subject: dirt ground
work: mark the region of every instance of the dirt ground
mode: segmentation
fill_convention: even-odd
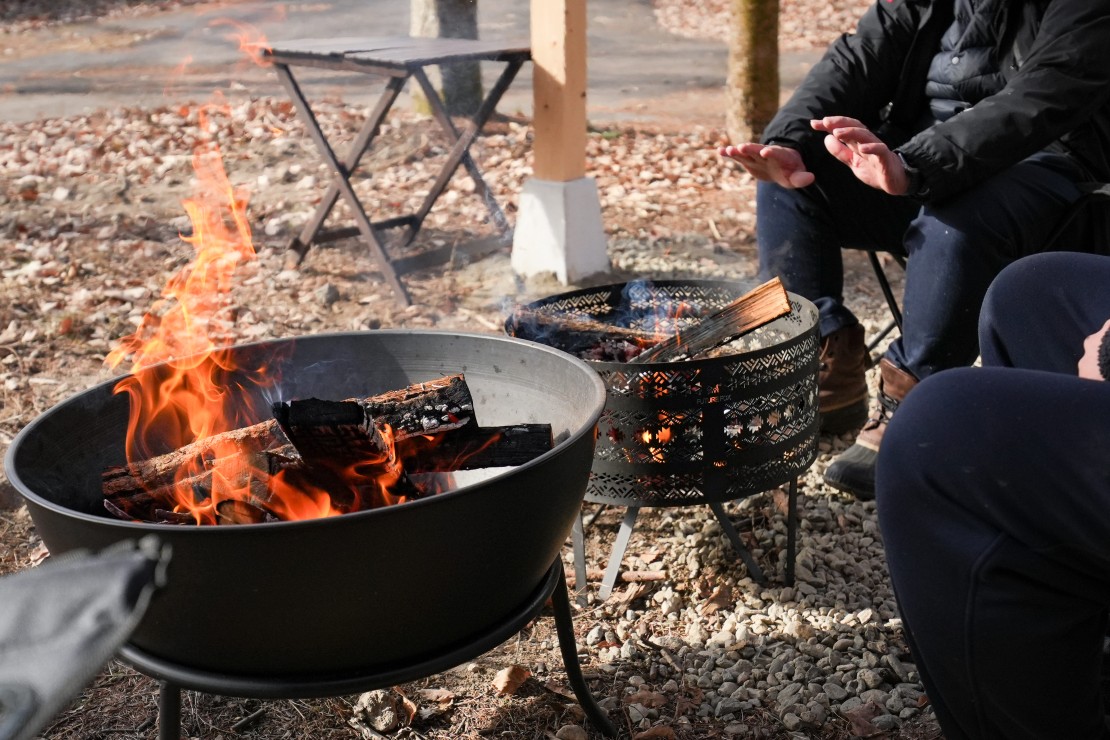
[[[192,156],[196,145],[218,144],[231,180],[247,206],[257,257],[242,265],[227,301],[229,342],[337,331],[395,328],[501,332],[505,313],[514,305],[577,287],[543,276],[521,281],[510,270],[507,244],[476,260],[464,246],[497,233],[469,178],[458,174],[410,252],[444,249],[452,255],[445,265],[405,275],[413,305],[400,307],[365,248],[350,240],[313,249],[300,267],[291,270],[284,247],[311,214],[328,181],[310,141],[287,103],[267,98],[208,106],[205,122],[198,106],[120,109],[65,119],[0,125],[0,447],[5,452],[20,429],[56,403],[128,369],[105,367],[105,357],[158,303],[163,288],[193,257],[181,236],[195,233],[182,207],[196,187]],[[654,125],[591,121],[588,157],[601,199],[612,270],[587,282],[622,282],[638,278],[752,278],[755,270],[753,184],[713,153],[726,139],[718,114]],[[466,665],[395,689],[421,708],[410,726],[383,735],[392,738],[598,738],[567,691],[551,619],[545,615],[504,645]],[[631,721],[626,707],[634,676],[649,674],[659,655],[614,666],[586,644],[586,631],[634,611],[648,636],[670,632],[652,613],[653,595],[667,588],[697,600],[714,578],[740,579],[743,567],[733,562],[713,563],[695,577],[689,577],[673,544],[671,511],[650,511],[641,516],[626,562],[627,569],[663,568],[668,579],[643,589],[621,589],[605,604],[595,599],[575,613],[582,664],[593,690],[630,738],[808,737],[838,739],[857,736],[858,725],[835,713],[819,727],[791,733],[769,707],[753,710],[741,724],[699,715],[696,686],[669,696],[650,729]],[[306,701],[262,701],[185,692],[182,727],[190,738],[378,738],[357,711],[358,696]],[[157,683],[115,661],[45,731],[45,738],[154,738]],[[414,209],[448,147],[430,122],[403,111],[390,120],[371,159],[377,176],[357,181],[361,198],[393,213]],[[513,220],[520,184],[530,175],[530,125],[524,118],[499,117],[474,148],[494,196]],[[47,554],[13,486],[0,474],[0,574],[39,565]],[[849,254],[846,275],[856,309],[871,332],[884,323],[883,304],[863,258]],[[622,513],[588,504],[587,557],[591,568],[603,568]],[[721,9],[719,2],[688,2],[688,21],[675,21],[677,0],[658,3],[660,23],[679,33],[704,33]],[[48,3],[0,4],[0,21],[16,29],[79,20],[50,18]],[[325,99],[317,112],[330,137],[350,142],[362,112]],[[749,503],[754,537],[773,538],[781,518],[771,495]],[[822,460],[802,484],[807,498],[832,501],[837,495],[821,487],[818,470],[851,440],[822,439]],[[876,738],[937,738],[940,733],[927,712]],[[532,674],[514,693],[501,695],[492,685],[499,670],[525,666]],[[158,11],[154,3],[104,1],[86,6],[92,14]],[[781,552],[771,546],[761,556],[773,571]],[[807,7],[797,0],[790,21],[798,24]]]

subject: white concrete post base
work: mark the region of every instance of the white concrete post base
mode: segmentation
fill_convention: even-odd
[[[599,194],[593,178],[582,178],[566,182],[543,181],[533,178],[526,182],[520,196],[520,206],[514,231],[511,265],[517,275],[528,277],[542,273],[553,273],[563,285],[610,270],[606,239],[602,225]]]

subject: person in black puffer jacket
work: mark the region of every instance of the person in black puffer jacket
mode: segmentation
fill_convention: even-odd
[[[720,154],[735,159],[757,179],[757,237],[762,277],[780,276],[787,289],[814,301],[819,310],[822,350],[818,397],[822,429],[833,433],[862,428],[852,446],[831,463],[824,474],[827,484],[865,499],[873,498],[875,461],[889,418],[918,382],[943,370],[972,365],[980,353],[975,324],[987,287],[1005,266],[1029,254],[1063,249],[1110,254],[1110,208],[1088,208],[1051,244],[1048,237],[1081,194],[1079,183],[1110,180],[1110,0],[877,0],[852,32],[837,39],[768,126],[761,141],[723,147]],[[892,342],[879,362],[879,395],[869,417],[865,373],[870,363],[862,326],[844,303],[841,248],[892,251],[908,257],[901,336]]]
[[[877,462],[877,510],[888,565],[912,656],[947,740],[1083,740],[1109,737],[1102,694],[1110,587],[1110,369],[1110,257],[1062,251],[1028,256],[1006,267],[988,289],[979,322],[983,367],[957,368],[928,377],[917,386],[890,421]]]

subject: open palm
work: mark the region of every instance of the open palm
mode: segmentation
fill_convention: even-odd
[[[840,116],[830,116],[810,122],[813,128],[828,134],[824,141],[827,150],[837,159],[849,167],[861,182],[893,195],[904,195],[908,186],[906,173],[901,161],[895,153],[869,129],[856,119]]]

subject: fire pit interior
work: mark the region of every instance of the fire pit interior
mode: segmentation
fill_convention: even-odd
[[[526,608],[550,579],[562,547],[578,515],[593,457],[596,423],[606,398],[603,386],[589,365],[550,348],[509,338],[448,333],[387,331],[325,335],[233,347],[237,368],[277,363],[280,381],[269,389],[242,389],[265,403],[311,397],[335,399],[374,394],[454,373],[466,373],[476,412],[488,424],[544,423],[552,426],[555,448],[518,467],[499,469],[469,485],[408,503],[318,519],[206,527],[140,523],[110,518],[102,507],[101,474],[107,466],[123,464],[129,405],[127,396],[113,393],[114,381],[89,389],[53,408],[28,425],[11,445],[5,464],[10,480],[25,498],[36,527],[53,555],[77,548],[101,549],[112,543],[155,533],[174,550],[166,582],[129,642],[129,649],[150,661],[194,672],[297,686],[342,685],[346,676],[384,675],[429,662],[485,637]],[[159,365],[141,372],[160,373]]]
[[[669,362],[601,359],[589,361],[605,385],[607,398],[585,500],[628,507],[599,594],[605,599],[612,588],[640,507],[708,504],[757,581],[764,577],[720,505],[788,484],[790,497],[786,581],[792,580],[796,520],[794,516],[797,479],[815,460],[817,452],[817,312],[811,302],[790,293],[791,312],[704,356]],[[506,323],[508,334],[554,345],[585,358],[608,356],[588,341],[571,340],[577,347],[565,347],[567,331],[552,332],[561,322],[609,325],[641,335],[668,334],[696,325],[702,317],[729,304],[753,287],[749,284],[726,281],[688,280],[623,283],[562,293],[529,304]],[[580,531],[576,531],[576,569],[584,571]],[[520,315],[543,317],[539,320],[520,320]]]

